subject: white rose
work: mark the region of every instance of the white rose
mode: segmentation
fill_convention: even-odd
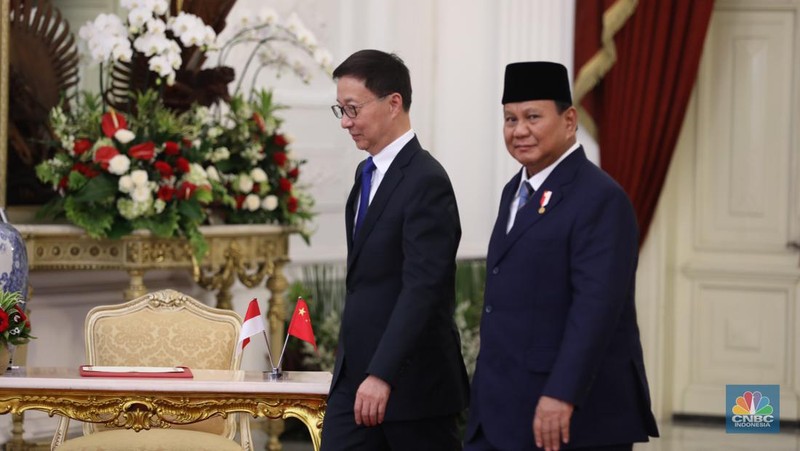
[[[113,157],[109,162],[108,171],[113,174],[120,175],[126,174],[130,167],[130,160],[127,156],[119,154]]]
[[[254,182],[259,183],[264,183],[268,180],[266,172],[263,169],[259,168],[254,168],[250,173],[250,177],[252,178]]]
[[[120,129],[115,132],[114,136],[119,142],[123,144],[127,144],[135,138],[135,134],[129,130],[125,129]]]
[[[273,195],[267,195],[263,200],[261,205],[263,209],[267,210],[268,211],[272,211],[276,209],[278,205],[278,200],[277,196]]]
[[[131,198],[138,203],[143,203],[149,201],[151,198],[152,191],[151,191],[149,186],[145,185],[143,186],[136,186],[131,194]]]
[[[247,174],[243,174],[239,176],[238,183],[238,187],[240,192],[245,193],[251,193],[254,184],[252,179]]]
[[[246,196],[243,205],[243,207],[250,211],[255,211],[259,209],[260,205],[260,200],[258,196],[254,194],[250,194]]]
[[[131,177],[133,184],[137,187],[142,186],[146,186],[148,179],[148,175],[146,171],[142,170],[135,170],[131,172]]]
[[[206,173],[207,175],[209,180],[217,182],[220,182],[221,180],[219,173],[215,167],[214,166],[210,166],[206,169]]]
[[[125,193],[129,193],[133,190],[135,186],[131,176],[126,175],[119,178],[118,187],[121,192]]]

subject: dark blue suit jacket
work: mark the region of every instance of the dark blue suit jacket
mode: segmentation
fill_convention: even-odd
[[[532,426],[534,411],[540,396],[545,395],[575,404],[567,449],[644,441],[658,433],[651,409],[634,303],[635,276],[638,256],[638,230],[634,212],[627,196],[618,184],[586,158],[580,147],[560,163],[524,207],[518,211],[513,228],[506,234],[509,208],[520,180],[518,173],[503,190],[497,221],[489,244],[484,310],[481,322],[481,347],[473,382],[471,413],[466,436],[470,438],[480,424],[487,438],[502,450],[535,450]],[[544,212],[540,212],[540,201],[546,190],[552,193]]]
[[[354,207],[360,188],[360,164],[346,207],[346,228],[348,248],[346,287],[347,291],[331,393],[340,388],[354,393],[356,387],[341,387],[340,381],[343,369],[347,372],[347,380],[362,381],[368,374],[377,376],[393,386],[386,409],[386,421],[418,419],[455,413],[465,409],[469,393],[468,381],[460,350],[459,334],[453,319],[455,304],[454,284],[456,251],[462,234],[454,192],[445,170],[419,143],[415,136],[396,156],[376,192],[357,236],[353,238]]]

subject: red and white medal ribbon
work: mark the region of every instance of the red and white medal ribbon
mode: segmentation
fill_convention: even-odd
[[[545,213],[546,209],[545,207],[547,206],[550,200],[552,193],[553,192],[548,190],[544,192],[540,200],[540,207],[538,211],[539,215]]]

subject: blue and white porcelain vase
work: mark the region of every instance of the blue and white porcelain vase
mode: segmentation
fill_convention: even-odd
[[[7,217],[4,209],[0,207],[0,290],[7,292],[12,292],[19,291],[22,295],[23,302],[27,301],[28,287],[28,260],[26,247],[21,235],[18,230],[8,223]]]

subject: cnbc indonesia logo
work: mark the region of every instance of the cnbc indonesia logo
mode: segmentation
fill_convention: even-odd
[[[752,386],[753,390],[747,390],[742,386],[732,386],[728,385],[728,406],[735,396],[735,401],[730,409],[726,428],[728,432],[775,433],[779,432],[779,413],[777,407],[779,400],[779,386],[759,386],[760,390]],[[743,387],[738,389],[731,387]]]

